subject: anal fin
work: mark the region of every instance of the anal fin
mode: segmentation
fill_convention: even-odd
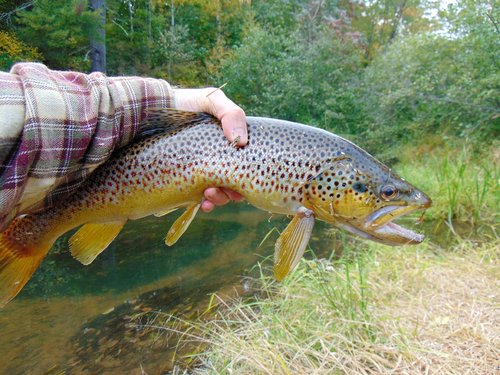
[[[113,221],[115,222],[97,223],[91,223],[83,225],[69,240],[69,244],[71,255],[85,265],[90,264],[101,252],[105,250],[116,237],[122,229],[126,222],[127,221]]]
[[[305,209],[303,209],[294,216],[292,220],[282,233],[275,244],[274,263],[274,275],[277,280],[280,281],[295,267],[303,255],[310,238],[314,224],[314,217],[312,211]]]
[[[199,209],[201,205],[199,202],[188,207],[184,213],[175,221],[169,230],[166,236],[165,241],[166,245],[171,246],[176,243],[178,239],[179,239],[189,226]]]

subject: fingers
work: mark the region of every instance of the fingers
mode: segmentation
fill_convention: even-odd
[[[174,91],[174,104],[175,108],[190,111],[206,112],[211,114],[218,118],[221,122],[225,136],[231,143],[238,139],[236,144],[239,146],[247,145],[248,139],[246,119],[244,111],[225,95],[220,89],[212,88],[205,88],[203,89],[178,89]]]
[[[241,108],[239,108],[224,113],[220,118],[225,137],[232,143],[237,139],[236,145],[241,147],[247,145],[248,139],[246,124],[246,119],[245,114]]]
[[[201,205],[201,207],[200,207],[203,212],[208,213],[212,211],[215,207],[215,206],[211,201],[205,200],[204,200]]]
[[[204,193],[205,199],[202,203],[201,208],[203,212],[209,212],[213,210],[215,206],[219,206],[224,205],[231,201],[239,201],[243,200],[243,196],[238,193],[226,188],[207,188]]]
[[[220,90],[216,89],[215,91],[211,91],[208,98],[212,104],[213,112],[209,112],[218,118],[221,122],[225,137],[232,143],[238,138],[237,146],[242,146],[246,145],[248,141],[246,118],[244,111],[231,100]]]

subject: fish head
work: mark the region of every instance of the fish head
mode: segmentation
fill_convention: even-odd
[[[423,241],[424,235],[416,233],[393,222],[397,218],[415,211],[431,207],[432,201],[428,196],[398,176],[390,169],[367,154],[361,154],[360,158],[365,160],[360,161],[353,157],[343,157],[333,161],[329,161],[320,173],[308,181],[305,186],[306,202],[318,218],[364,238],[390,245],[417,244]]]

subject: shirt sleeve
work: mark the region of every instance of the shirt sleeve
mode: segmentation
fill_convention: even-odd
[[[106,161],[114,150],[127,144],[134,138],[149,108],[171,108],[172,90],[168,83],[162,80],[137,77],[108,77],[101,73],[86,74],[74,72],[51,71],[44,65],[32,63],[22,63],[14,66],[10,73],[0,73],[0,231],[16,215],[52,206],[53,202],[73,192],[97,166]]]

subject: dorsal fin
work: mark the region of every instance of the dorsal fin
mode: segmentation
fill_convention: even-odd
[[[146,111],[146,118],[141,124],[136,136],[140,138],[160,133],[170,133],[175,132],[187,126],[192,126],[204,123],[215,123],[220,124],[219,120],[207,113],[203,112],[193,112],[180,110],[169,108],[151,108]]]

